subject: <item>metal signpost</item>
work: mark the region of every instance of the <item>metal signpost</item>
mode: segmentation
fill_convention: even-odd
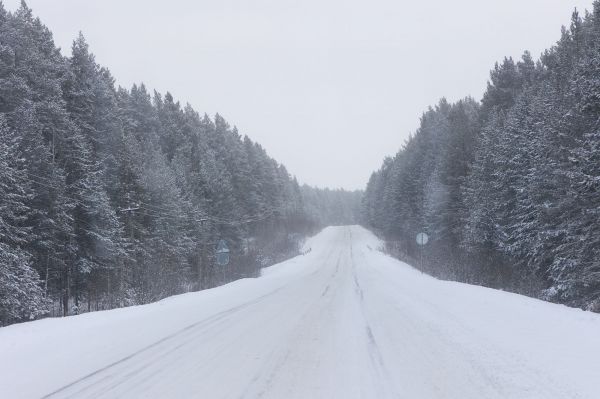
[[[420,247],[420,268],[422,272],[423,270],[423,248],[428,242],[429,238],[427,234],[423,232],[416,234],[416,241],[417,243]]]
[[[216,253],[216,263],[220,266],[222,266],[222,273],[223,285],[225,282],[225,266],[229,264],[230,258],[230,251],[225,240],[221,239],[217,244]]]

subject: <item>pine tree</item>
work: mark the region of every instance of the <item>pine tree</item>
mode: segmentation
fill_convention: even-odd
[[[0,178],[0,326],[20,321],[33,319],[45,314],[48,310],[38,273],[31,266],[31,256],[22,249],[33,230],[26,224],[32,210],[26,205],[32,194],[30,185],[23,167],[23,159],[19,149],[19,137],[8,127],[4,117],[0,116]]]

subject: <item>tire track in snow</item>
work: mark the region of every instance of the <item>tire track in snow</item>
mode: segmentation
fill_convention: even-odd
[[[440,359],[452,359],[453,367],[466,366],[472,375],[472,380],[465,379],[466,384],[468,380],[473,386],[480,385],[486,390],[488,397],[501,398],[514,397],[514,382],[506,379],[505,373],[499,375],[498,370],[510,370],[513,375],[530,375],[529,387],[521,387],[522,392],[533,391],[545,398],[576,398],[581,397],[567,387],[561,386],[547,376],[541,375],[522,358],[514,353],[500,350],[491,339],[481,334],[454,314],[449,307],[435,302],[423,292],[415,291],[406,292],[401,289],[402,285],[390,278],[386,270],[373,267],[364,255],[362,260],[369,269],[370,275],[378,280],[377,285],[380,289],[386,307],[392,310],[391,318],[402,318],[405,332],[411,331],[403,336],[419,340],[409,343],[413,350],[420,347],[419,353],[439,369]],[[449,326],[461,332],[460,336],[471,338],[468,347],[463,340],[457,340],[448,330]],[[439,388],[440,395],[448,394],[447,388],[439,386],[433,378],[428,384]],[[437,284],[442,282],[430,278]],[[387,257],[382,252],[378,256]],[[402,299],[401,303],[392,300]],[[466,373],[462,377],[466,379]]]
[[[133,360],[164,345],[181,338],[192,335],[190,338],[179,344],[174,347],[168,347],[156,357],[144,363],[144,365],[129,373],[133,375],[159,360],[169,355],[174,351],[196,340],[195,333],[201,333],[203,329],[214,327],[216,323],[220,322],[238,312],[262,302],[271,296],[285,289],[291,282],[274,290],[251,301],[220,312],[207,318],[189,325],[134,352],[124,357],[78,379],[42,397],[42,399],[50,399],[62,394],[67,393],[68,397],[75,397],[83,392],[92,388],[101,382],[111,378],[119,377],[125,382],[125,376],[108,375],[73,393],[66,392],[79,384],[83,383],[110,371],[116,367]]]
[[[226,322],[230,318],[234,317],[237,313],[259,304],[296,283],[298,281],[292,280],[283,285],[250,301],[225,310],[189,325],[126,356],[53,391],[43,396],[41,399],[61,397],[79,397],[83,393],[90,394],[90,390],[95,390],[99,393],[93,395],[103,395],[108,391],[113,390],[127,382],[129,377],[135,377],[151,366],[163,360],[177,351],[196,341],[204,332]],[[117,373],[116,369],[129,363],[134,363],[138,359],[149,354],[153,357],[149,360],[145,360],[142,366],[134,369],[125,374]],[[317,268],[307,275],[301,277],[309,280],[322,273],[322,269]],[[331,247],[324,258],[323,263],[327,262],[336,250]],[[183,343],[176,343],[181,339],[185,339]],[[90,383],[82,387],[77,386],[81,384],[85,384]],[[160,374],[160,370],[151,374]],[[111,381],[111,385],[102,384]],[[144,377],[140,383],[148,379]],[[70,391],[77,388],[75,392]],[[151,352],[159,351],[155,354]]]
[[[359,281],[355,263],[353,243],[351,239],[349,247],[352,272],[356,295],[358,299],[361,312],[364,322],[365,334],[367,338],[367,342],[368,352],[374,369],[377,374],[384,382],[383,386],[378,387],[379,392],[377,397],[395,397],[395,387],[389,371],[384,360],[382,353],[374,334],[370,323],[366,314],[364,291]]]
[[[291,336],[286,336],[285,341],[281,341],[277,347],[270,354],[270,359],[275,359],[266,378],[262,378],[264,374],[264,370],[260,370],[252,379],[239,398],[257,399],[264,397],[269,391],[276,380],[279,373],[287,364],[292,354],[292,350],[297,347],[293,343],[301,339],[306,333],[306,328],[315,327],[312,323],[307,322],[315,312],[323,311],[323,299],[328,298],[329,303],[334,295],[332,288],[340,271],[341,255],[341,250],[337,255],[337,259],[333,271],[326,280],[326,285],[319,296],[315,298],[311,304],[297,321],[294,329],[293,327]],[[334,252],[333,248],[322,265],[326,266]]]

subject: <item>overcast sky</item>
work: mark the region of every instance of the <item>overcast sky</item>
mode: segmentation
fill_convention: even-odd
[[[98,62],[110,69],[120,85],[128,87],[137,82],[144,82],[149,88],[171,93],[183,103],[188,102],[201,113],[219,113],[244,134],[259,142],[301,182],[324,187],[363,188],[371,173],[380,166],[384,157],[396,153],[407,136],[417,128],[421,112],[444,96],[452,101],[468,95],[480,99],[493,64],[505,56],[519,57],[526,48],[536,57],[559,38],[561,25],[568,25],[572,10],[590,8],[593,0],[376,0],[364,1],[342,0],[168,0],[29,0],[28,4],[53,32],[57,44],[69,55],[71,42],[80,30],[84,33]],[[15,10],[19,0],[3,0],[7,9]]]

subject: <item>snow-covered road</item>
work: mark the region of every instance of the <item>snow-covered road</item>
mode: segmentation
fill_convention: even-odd
[[[435,280],[377,251],[380,242],[362,227],[329,227],[308,242],[311,252],[265,270],[261,278],[241,280],[215,289],[177,296],[150,305],[82,315],[63,319],[48,319],[0,329],[0,398],[321,398],[522,398],[600,398],[600,315],[485,288]]]

